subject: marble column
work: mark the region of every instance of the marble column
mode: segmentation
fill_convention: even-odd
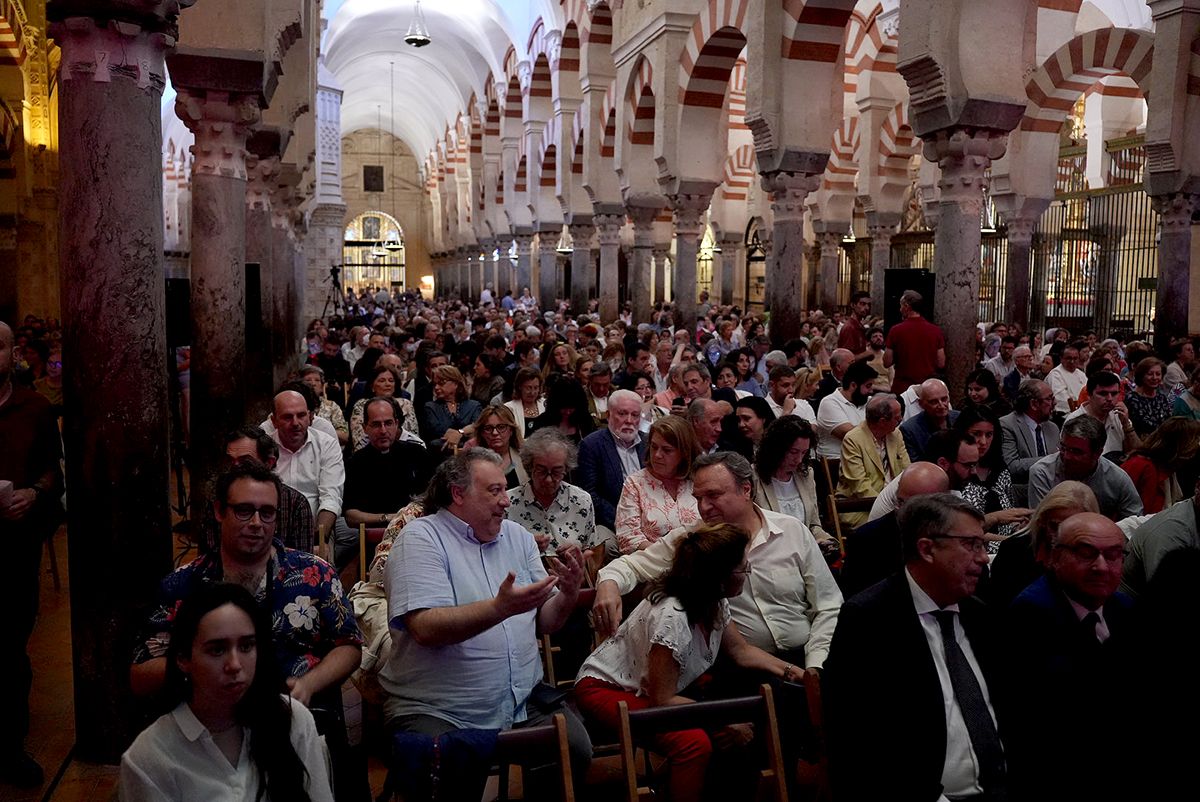
[[[981,131],[970,133],[960,131],[939,131],[924,144],[924,157],[940,166],[938,220],[935,238],[935,296],[933,320],[942,328],[946,341],[946,381],[953,395],[963,391],[966,377],[975,364],[976,329],[979,313],[980,271],[980,218],[984,196],[985,172],[993,159],[1002,156],[1007,139],[1005,135]]]
[[[271,191],[279,172],[279,138],[277,133],[260,130],[253,133],[248,148],[250,154],[246,161],[248,180],[245,204],[245,261],[257,267],[258,286],[255,291],[247,285],[247,302],[256,297],[256,308],[251,311],[254,324],[246,334],[246,366],[247,420],[261,421],[270,413],[274,387],[272,367],[273,338],[283,334],[275,330],[273,318],[274,264],[272,256],[272,222]]]
[[[1022,215],[1006,218],[1007,254],[1007,293],[1006,304],[1009,322],[1017,323],[1025,330],[1029,329],[1030,321],[1031,269],[1032,237],[1037,224],[1037,218]]]
[[[596,213],[593,218],[597,233],[600,253],[598,299],[600,320],[605,324],[617,319],[619,310],[619,297],[618,293],[620,233],[625,221],[625,215],[612,213]]]
[[[655,243],[651,253],[654,270],[654,296],[653,301],[661,303],[669,303],[670,299],[667,294],[666,277],[670,269],[670,243]]]
[[[773,221],[771,236],[772,248],[766,264],[765,307],[770,314],[770,336],[777,347],[799,336],[802,323],[801,314],[804,305],[802,281],[804,241],[804,204],[808,194],[819,186],[820,177],[798,173],[778,172],[762,176],[763,189],[770,192]]]
[[[883,316],[885,309],[885,271],[890,268],[891,254],[891,240],[901,219],[901,214],[886,212],[867,212],[867,220],[868,232],[871,238],[871,282],[870,286],[872,315]]]
[[[525,289],[529,288],[532,292],[538,288],[531,287],[532,273],[531,261],[534,235],[532,231],[526,228],[518,228],[513,233],[513,238],[516,244],[517,257],[516,278],[516,286],[514,286],[514,299],[522,296]],[[539,303],[543,303],[539,297]]]
[[[698,251],[704,230],[704,215],[711,201],[711,193],[696,193],[670,196],[674,211],[675,245],[675,272],[672,287],[675,298],[673,318],[677,329],[682,326],[694,336],[697,314],[697,291],[696,284]]]
[[[654,221],[660,211],[658,207],[630,205],[627,209],[628,215],[633,225],[634,238],[632,256],[629,265],[629,277],[632,306],[632,319],[635,325],[650,321],[653,307],[653,251]]]
[[[595,246],[596,227],[591,223],[589,214],[587,222],[574,222],[568,227],[572,242],[570,307],[573,314],[577,316],[588,312],[589,299],[593,292],[593,253]]]
[[[816,235],[820,249],[819,287],[819,308],[823,310],[828,318],[838,307],[837,293],[842,239],[847,224],[839,223],[824,224],[827,228]]]
[[[745,259],[744,239],[740,237],[724,237],[718,242],[721,250],[719,267],[722,277],[719,297],[715,301],[721,305],[730,305],[734,303],[737,278],[739,264]],[[740,294],[745,294],[743,288]],[[718,268],[714,264],[714,271]]]
[[[559,296],[558,287],[558,257],[557,248],[561,233],[561,227],[556,230],[544,229],[538,233],[538,245],[537,249],[539,273],[538,282],[538,290],[539,302],[543,311],[551,311],[556,309]]]
[[[1089,230],[1089,234],[1098,251],[1098,257],[1095,264],[1094,315],[1093,327],[1101,338],[1110,336],[1112,329],[1112,320],[1116,310],[1116,296],[1121,259],[1121,244],[1126,232],[1124,225],[1111,223],[1094,225]]]
[[[63,330],[66,481],[72,498],[67,511],[70,574],[75,756],[88,761],[115,763],[143,725],[128,689],[129,658],[144,610],[155,601],[160,580],[171,569],[168,371],[174,369],[174,357],[167,349],[165,313],[161,100],[165,83],[164,52],[175,43],[177,2],[143,3],[136,23],[109,21],[124,10],[125,3],[97,1],[86,6],[99,20],[77,15],[55,20],[49,31],[62,50],[58,102],[60,256]],[[245,214],[240,197],[235,208],[240,221]]]
[[[273,333],[271,339],[271,378],[273,390],[285,383],[289,374],[296,366],[295,351],[298,325],[296,321],[296,301],[298,293],[296,270],[297,244],[293,226],[293,210],[296,199],[291,180],[299,177],[292,165],[286,165],[272,194],[271,222],[271,264],[273,291],[269,300]]]
[[[305,321],[334,314],[337,303],[337,293],[329,280],[331,266],[343,264],[344,228],[347,206],[339,204],[319,204],[313,208],[309,215],[308,234],[305,239],[306,260]],[[415,273],[411,268],[405,281],[405,289],[411,291],[419,287],[419,276],[414,279]],[[327,297],[331,303],[326,304]]]
[[[1155,196],[1152,200],[1159,217],[1160,233],[1158,248],[1158,270],[1154,328],[1155,349],[1160,353],[1169,353],[1171,340],[1188,334],[1192,216],[1200,202],[1200,195],[1185,193],[1174,193]]]

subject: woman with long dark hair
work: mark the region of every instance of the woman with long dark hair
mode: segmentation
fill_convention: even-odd
[[[581,385],[572,376],[562,376],[548,386],[544,412],[535,419],[532,427],[533,431],[549,427],[556,428],[576,445],[595,429],[595,423],[589,412],[587,398]]]
[[[740,595],[750,571],[746,556],[750,535],[738,527],[723,523],[702,525],[679,540],[671,569],[656,583],[615,634],[598,647],[582,665],[574,691],[578,707],[585,717],[615,731],[618,723],[618,702],[625,701],[631,710],[693,702],[679,694],[711,667],[722,649],[739,666],[789,679],[803,671],[747,643],[731,620],[728,599]],[[712,747],[708,734],[699,729],[662,734],[654,738],[655,750],[667,756],[670,769],[668,783],[672,802],[690,802],[700,799]]]
[[[979,457],[974,476],[962,489],[962,496],[984,515],[995,514],[997,533],[1003,535],[1011,534],[1028,520],[1030,511],[1015,498],[1011,476],[1001,453],[1001,429],[998,419],[986,406],[973,406],[962,411],[955,422],[954,429],[972,437],[979,451]]]
[[[119,791],[121,802],[254,800],[258,802],[329,802],[333,800],[323,752],[311,713],[300,703],[280,693],[282,683],[272,659],[270,624],[248,591],[236,584],[204,584],[180,605],[172,625],[172,637],[167,650],[166,694],[177,706],[142,732],[122,757]]]
[[[764,509],[791,515],[806,525],[825,553],[838,550],[840,544],[822,528],[812,457],[816,447],[817,435],[809,422],[793,415],[785,415],[766,426],[754,463],[759,480],[755,501]]]

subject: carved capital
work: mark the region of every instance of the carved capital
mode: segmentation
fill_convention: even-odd
[[[594,246],[594,241],[596,233],[596,226],[591,224],[571,224],[568,228],[571,237],[573,248],[578,249],[591,250]]]
[[[176,113],[194,134],[196,143],[190,148],[194,158],[193,175],[218,175],[246,179],[246,145],[251,127],[259,122],[261,112],[258,97],[253,95],[203,91],[195,93],[180,88],[176,101]]]
[[[619,246],[621,241],[621,230],[625,223],[624,215],[602,213],[594,215],[593,219],[595,226],[600,247],[610,246]]]
[[[822,259],[829,258],[837,259],[839,255],[843,235],[835,231],[826,231],[816,235]]]
[[[660,211],[659,208],[646,206],[630,205],[627,209],[628,216],[633,225],[634,237],[634,246],[640,248],[651,248],[653,244],[653,237],[654,233],[653,224]]]
[[[816,175],[780,171],[762,174],[762,188],[771,194],[771,207],[776,222],[792,220],[802,220],[808,195],[819,188],[821,177]]]
[[[1007,135],[993,131],[975,131],[963,129],[939,130],[925,140],[923,154],[926,159],[939,165],[941,173],[938,183],[940,202],[959,204],[966,212],[978,214],[982,210],[983,194],[986,185],[985,172],[993,160],[1003,156],[1007,142]]]
[[[665,264],[670,255],[670,246],[666,244],[656,244],[652,250],[652,255],[656,263]]]
[[[278,157],[261,158],[251,155],[246,160],[247,179],[246,200],[246,207],[257,210],[271,210],[271,192],[280,171],[280,162]]]
[[[537,247],[539,259],[550,256],[556,256],[559,239],[561,236],[561,231],[544,231],[538,233],[538,245]]]
[[[669,197],[673,209],[675,229],[677,237],[698,239],[703,234],[703,216],[711,202],[711,194],[680,193]]]
[[[1023,215],[1016,215],[1005,218],[1008,243],[1027,246],[1031,243],[1033,234],[1039,218]]]
[[[63,81],[78,80],[107,83],[117,80],[129,81],[145,91],[161,95],[166,82],[165,53],[175,46],[174,25],[158,28],[114,20],[100,22],[90,17],[70,17],[53,25],[52,31],[62,50],[60,77]],[[40,39],[40,32],[26,28],[25,38]]]
[[[867,211],[866,215],[868,232],[874,243],[888,242],[895,233],[902,217],[897,213],[892,213],[872,211]]]
[[[518,257],[529,257],[532,252],[532,247],[534,236],[532,232],[513,233],[513,239],[516,246],[516,250]]]
[[[1188,193],[1171,193],[1152,197],[1152,203],[1153,207],[1160,217],[1160,221],[1164,232],[1178,233],[1187,230],[1191,225],[1193,215],[1200,200],[1200,196]]]

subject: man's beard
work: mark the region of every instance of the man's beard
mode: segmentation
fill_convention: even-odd
[[[863,407],[870,398],[870,394],[864,394],[857,388],[852,392],[851,399],[852,403],[857,407]]]

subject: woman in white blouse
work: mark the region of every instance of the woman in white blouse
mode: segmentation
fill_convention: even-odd
[[[179,704],[141,733],[122,757],[118,795],[122,802],[193,802],[248,802],[268,799],[277,802],[333,802],[324,754],[311,713],[301,703],[279,693],[280,679],[271,668],[271,625],[246,589],[232,584],[201,585],[179,608],[172,624],[172,638],[167,650],[167,690]]]
[[[526,367],[517,371],[513,382],[512,397],[505,405],[512,413],[521,436],[526,437],[532,433],[532,421],[545,411],[545,401],[542,395],[542,377],[537,369]]]
[[[646,467],[628,476],[625,480],[615,514],[615,531],[621,552],[627,554],[645,548],[677,527],[692,524],[699,520],[697,504],[692,494],[691,466],[700,449],[694,432],[688,422],[680,416],[669,415],[654,422],[650,427]]]
[[[746,642],[736,626],[729,626],[731,619],[727,599],[740,595],[750,569],[745,559],[750,535],[731,524],[705,524],[679,541],[671,569],[656,583],[614,635],[598,647],[581,666],[574,691],[579,710],[588,720],[615,731],[618,723],[618,702],[625,701],[631,710],[694,702],[680,694],[713,665],[721,649],[739,666],[791,679],[801,670]],[[668,783],[672,802],[690,802],[700,799],[713,746],[707,733],[699,729],[661,734],[654,739],[655,750],[667,756],[670,769]]]
[[[825,553],[839,550],[838,542],[822,528],[814,474],[810,457],[816,445],[817,435],[807,421],[792,415],[786,415],[769,424],[764,431],[761,443],[755,458],[755,470],[759,481],[754,500],[761,508],[790,515],[806,525]]]

